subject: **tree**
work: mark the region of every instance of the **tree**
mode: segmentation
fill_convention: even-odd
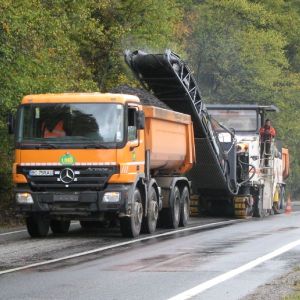
[[[196,71],[198,80],[206,97],[215,101],[244,102],[255,102],[266,103],[278,91],[278,87],[285,70],[288,66],[288,61],[284,54],[284,49],[286,42],[282,34],[267,27],[275,21],[273,17],[259,5],[249,3],[243,0],[233,1],[209,1],[198,7],[198,17],[192,37],[192,46],[189,52],[193,62],[197,67]]]
[[[80,5],[72,5],[68,11],[68,17],[73,29],[70,35],[79,47],[81,56],[86,64],[92,71],[94,80],[102,92],[110,89],[116,85],[125,83],[130,81],[128,70],[125,66],[123,58],[123,53],[125,49],[149,49],[161,51],[162,49],[175,46],[180,49],[176,43],[176,39],[174,26],[181,20],[181,13],[180,6],[173,0],[162,1],[156,0],[146,0],[139,3],[132,0],[117,1],[113,0],[100,1],[95,0],[93,1],[84,2]],[[67,1],[60,1],[62,8]]]
[[[197,16],[194,20],[194,29],[190,37],[190,46],[188,50],[193,65],[197,67],[195,71],[204,95],[208,101],[227,103],[246,103],[275,104],[281,109],[280,113],[276,116],[272,116],[280,138],[290,150],[292,161],[292,174],[290,182],[290,186],[294,192],[297,188],[300,177],[300,162],[298,156],[300,128],[298,123],[300,103],[299,97],[300,69],[300,11],[298,1],[294,0],[266,0],[262,1],[232,0],[224,0],[216,1],[208,0],[197,5]]]
[[[24,94],[37,93],[96,90],[96,85],[92,79],[92,75],[89,69],[85,67],[84,62],[80,55],[79,49],[75,42],[68,38],[64,31],[69,27],[68,20],[63,13],[58,19],[53,15],[42,5],[42,1],[35,0],[29,1],[7,1],[0,0],[0,13],[1,17],[0,26],[0,137],[1,141],[0,148],[0,192],[9,189],[11,185],[12,143],[6,132],[6,123],[7,113],[14,110]],[[1,195],[1,200],[5,201],[5,197]]]

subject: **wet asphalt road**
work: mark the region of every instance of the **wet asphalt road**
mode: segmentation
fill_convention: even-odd
[[[208,231],[198,231],[145,241],[78,259],[74,259],[46,266],[21,271],[0,276],[0,299],[146,299],[167,299],[231,270],[239,267],[286,244],[300,239],[300,213],[287,214],[269,217],[262,220],[255,219]],[[75,224],[70,236],[60,237],[49,236],[46,240],[30,240],[24,232],[20,232],[20,237],[0,236],[1,246],[0,258],[2,267],[6,268],[30,262],[53,257],[90,248],[121,239],[118,232],[113,231],[106,236],[101,233],[91,233],[87,238]],[[254,291],[257,287],[287,272],[300,260],[300,246],[290,251],[217,285],[197,295],[191,299],[240,299]],[[11,261],[4,267],[6,261]],[[15,244],[9,248],[5,247]]]
[[[69,233],[62,235],[55,235],[50,233],[45,239],[34,239],[30,238],[25,228],[16,228],[10,232],[4,230],[0,231],[0,271],[12,268],[21,267],[25,265],[47,260],[55,259],[76,253],[91,250],[100,247],[107,246],[132,240],[121,237],[120,228],[94,228],[90,230],[83,230],[77,221],[76,223],[72,223]],[[189,226],[201,225],[228,220],[224,218],[192,218],[189,223]],[[168,229],[157,229],[156,233],[163,233],[169,231]],[[149,236],[145,234],[140,237],[146,237]]]

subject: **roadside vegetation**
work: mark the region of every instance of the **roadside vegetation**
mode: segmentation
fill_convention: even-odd
[[[284,300],[299,300],[300,298],[300,280],[299,275],[300,271],[300,267],[298,267],[294,269],[294,274],[295,280],[294,278],[293,284],[290,288],[292,289],[292,293],[288,294],[285,298],[284,296]],[[297,275],[298,273],[298,277]]]
[[[288,296],[284,297],[284,300],[299,300],[300,298],[300,286],[299,284],[294,288],[295,292],[294,293]]]
[[[292,159],[292,175],[289,181],[290,192],[299,193],[300,167],[300,157],[297,151],[300,145],[300,55],[300,9],[298,0],[218,0],[195,1],[189,0],[146,0],[139,2],[128,0],[121,1],[109,0],[72,1],[68,0],[53,1],[33,0],[0,0],[0,196],[0,211],[11,207],[11,167],[13,151],[13,139],[7,134],[6,125],[7,113],[14,112],[23,95],[32,93],[101,91],[105,92],[118,85],[138,85],[123,61],[123,49],[138,49],[160,52],[169,47],[190,62],[206,102],[275,104],[281,109],[280,114],[272,117],[279,136],[290,150]]]

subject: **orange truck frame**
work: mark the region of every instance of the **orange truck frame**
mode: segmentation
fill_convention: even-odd
[[[67,233],[71,220],[79,220],[83,228],[106,223],[114,223],[119,219],[122,236],[137,237],[141,231],[151,233],[155,231],[158,219],[162,225],[174,228],[186,225],[189,217],[190,183],[184,174],[192,168],[195,158],[193,126],[190,116],[169,110],[150,106],[143,106],[137,97],[129,95],[92,93],[80,94],[60,94],[29,95],[24,97],[19,107],[14,128],[15,138],[15,161],[13,167],[13,180],[15,184],[15,195],[18,211],[25,216],[28,233],[33,237],[42,237],[47,235],[50,227],[53,233]]]

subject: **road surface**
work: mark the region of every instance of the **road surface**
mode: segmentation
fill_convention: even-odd
[[[59,237],[50,236],[44,240],[30,240],[23,231],[9,235],[0,235],[1,247],[0,256],[2,272],[31,264],[53,259],[94,249],[105,249],[90,254],[51,263],[8,273],[0,273],[0,299],[152,299],[241,299],[254,292],[258,287],[291,270],[300,260],[300,213],[296,212],[291,214],[284,214],[268,217],[262,220],[254,219],[235,223],[204,231],[196,221],[192,226],[199,226],[198,229],[179,232],[169,235],[164,235],[168,231],[161,231],[150,239],[138,239],[126,244],[129,240],[121,239],[117,232],[112,231],[106,236],[102,233],[90,233],[90,237],[85,237],[75,223],[74,229],[69,236]]]

